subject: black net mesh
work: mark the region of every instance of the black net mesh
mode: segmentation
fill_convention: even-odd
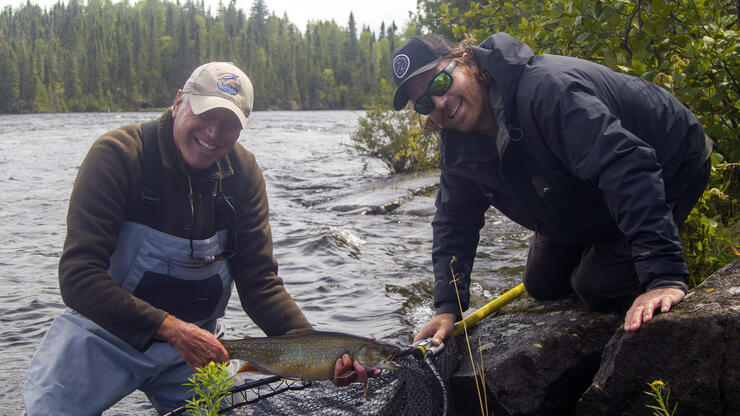
[[[381,377],[370,379],[366,392],[364,385],[357,383],[341,388],[336,387],[330,382],[305,383],[298,381],[277,380],[268,386],[261,386],[258,393],[249,389],[231,396],[230,409],[222,413],[236,415],[372,415],[418,415],[429,416],[450,414],[449,409],[453,408],[449,393],[448,382],[458,363],[454,339],[448,339],[446,348],[433,357],[429,354],[425,359],[417,355],[407,356],[394,360],[402,368],[394,371],[384,371]]]

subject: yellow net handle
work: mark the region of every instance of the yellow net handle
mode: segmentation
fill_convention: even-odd
[[[523,283],[521,283],[498,297],[469,315],[462,320],[456,323],[450,336],[456,336],[464,332],[465,327],[470,328],[495,310],[502,307],[520,295],[524,291],[524,287]]]

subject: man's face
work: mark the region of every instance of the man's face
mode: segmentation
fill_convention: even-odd
[[[198,115],[193,114],[190,105],[183,92],[179,91],[173,104],[173,133],[175,144],[185,162],[191,167],[198,170],[209,168],[232,149],[241,132],[241,125],[237,116],[230,110],[223,108],[216,108]]]
[[[435,105],[433,110],[429,115],[435,122],[444,128],[448,128],[464,132],[475,130],[481,122],[481,118],[485,116],[484,111],[486,107],[486,96],[483,87],[476,77],[470,65],[464,61],[454,68],[452,72],[453,81],[448,91],[442,96],[430,96]],[[449,63],[451,59],[444,59],[434,68],[410,80],[405,88],[408,95],[415,102],[418,98],[427,93],[430,83]]]

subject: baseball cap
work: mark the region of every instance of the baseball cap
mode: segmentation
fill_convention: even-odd
[[[392,63],[393,76],[397,87],[394,96],[393,104],[396,111],[401,110],[409,100],[404,88],[405,84],[412,78],[425,72],[437,66],[444,56],[453,49],[454,44],[442,35],[434,34],[414,36],[406,43],[397,49],[394,53]]]
[[[224,108],[232,111],[240,121],[242,129],[246,128],[247,120],[251,113],[253,105],[253,87],[251,82],[244,72],[230,62],[211,62],[202,65],[195,69],[183,87],[183,92],[190,95],[189,103],[194,114],[200,114],[216,108]]]

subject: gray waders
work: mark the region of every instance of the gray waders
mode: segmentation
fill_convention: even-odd
[[[98,415],[124,397],[137,389],[142,390],[161,414],[182,405],[190,395],[182,384],[193,374],[193,369],[186,364],[172,345],[165,342],[155,342],[143,353],[72,310],[67,310],[56,318],[42,340],[31,363],[22,393],[27,415]],[[227,230],[221,230],[208,240],[192,240],[192,256],[190,240],[172,236],[135,222],[124,222],[108,272],[114,281],[125,290],[179,318],[214,332],[219,318],[223,316],[231,293],[231,277],[227,261],[207,261],[224,251]]]

